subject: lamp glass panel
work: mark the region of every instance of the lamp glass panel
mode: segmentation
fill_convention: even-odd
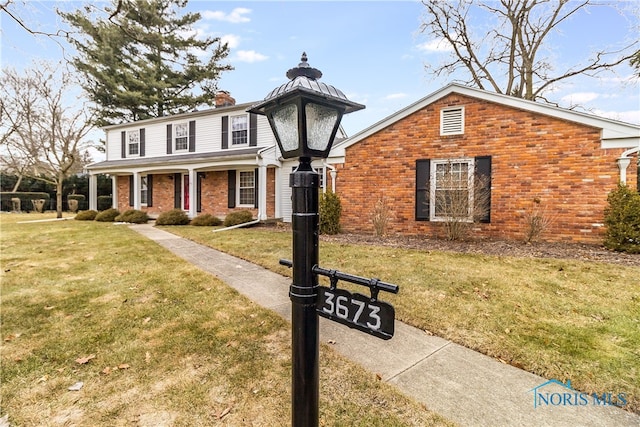
[[[338,111],[332,108],[317,104],[311,103],[305,104],[305,110],[307,126],[307,144],[310,149],[324,151],[328,146],[331,135],[338,119]]]
[[[298,149],[299,145],[298,118],[298,109],[296,104],[286,104],[272,112],[272,118],[276,128],[276,131],[280,140],[282,150],[286,152],[292,151]]]

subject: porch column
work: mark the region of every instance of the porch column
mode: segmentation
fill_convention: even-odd
[[[189,209],[188,214],[189,218],[194,219],[197,215],[197,202],[196,198],[197,192],[197,172],[193,169],[189,169]]]
[[[112,183],[112,208],[117,209],[118,209],[118,187],[117,183],[118,177],[117,175],[112,175],[110,176]]]
[[[89,177],[89,210],[97,210],[97,175],[90,172]]]
[[[267,211],[267,167],[264,165],[260,165],[258,171],[259,175],[258,179],[259,187],[258,214],[258,220],[265,220],[268,218]]]
[[[139,172],[134,172],[133,175],[133,182],[134,186],[133,193],[133,209],[140,210],[141,208],[141,203],[140,199],[141,191],[141,176]]]

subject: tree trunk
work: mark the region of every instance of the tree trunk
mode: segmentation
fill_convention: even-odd
[[[62,218],[62,214],[63,186],[63,177],[59,176],[58,177],[56,184],[56,218]]]
[[[13,193],[17,192],[22,180],[23,176],[21,173],[19,175],[18,173],[18,178],[12,190]]]

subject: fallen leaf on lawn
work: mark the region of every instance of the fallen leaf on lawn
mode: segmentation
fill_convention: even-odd
[[[231,412],[233,406],[231,405],[226,408],[219,414],[217,416],[218,419],[221,419],[227,415]]]
[[[89,362],[90,360],[95,358],[96,357],[95,354],[91,354],[91,355],[84,357],[79,358],[74,361],[79,364],[85,364]]]
[[[145,355],[145,361],[148,365],[150,363],[151,359],[151,357],[150,352],[147,351]]]
[[[148,323],[151,319],[151,317],[148,317],[143,320],[143,324],[144,324]]]
[[[55,306],[45,306],[44,309],[47,310],[51,310],[55,308]]]
[[[37,383],[42,383],[47,381],[48,379],[48,375],[46,375],[42,377],[37,380]]]
[[[7,342],[9,342],[19,337],[20,337],[21,334],[19,333],[15,333],[17,334],[11,334],[5,337],[4,341]]]
[[[103,373],[101,374],[109,375],[111,372],[111,368],[109,367],[104,368],[101,372]]]
[[[69,391],[77,391],[81,390],[84,384],[80,381],[81,382],[78,382],[68,388]]]
[[[382,376],[378,373],[376,374],[376,378],[379,382],[380,381],[382,380]]]
[[[122,364],[118,365],[118,369],[125,370],[125,369],[129,369],[130,367],[130,365],[125,363],[126,364]]]
[[[327,343],[330,344],[336,344],[336,341],[334,340],[328,340]]]

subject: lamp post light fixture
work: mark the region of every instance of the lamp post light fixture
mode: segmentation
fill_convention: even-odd
[[[299,166],[290,176],[290,186],[292,190],[293,278],[289,293],[292,304],[292,426],[318,426],[319,374],[319,338],[318,315],[316,311],[316,301],[318,294],[318,279],[313,270],[318,264],[318,242],[319,228],[318,199],[319,177],[311,168],[312,158],[327,158],[343,115],[366,107],[348,100],[342,92],[334,87],[317,81],[322,75],[320,70],[310,67],[304,52],[298,66],[287,71],[286,75],[290,81],[271,91],[263,101],[249,108],[249,112],[267,116],[283,158],[299,158]]]

